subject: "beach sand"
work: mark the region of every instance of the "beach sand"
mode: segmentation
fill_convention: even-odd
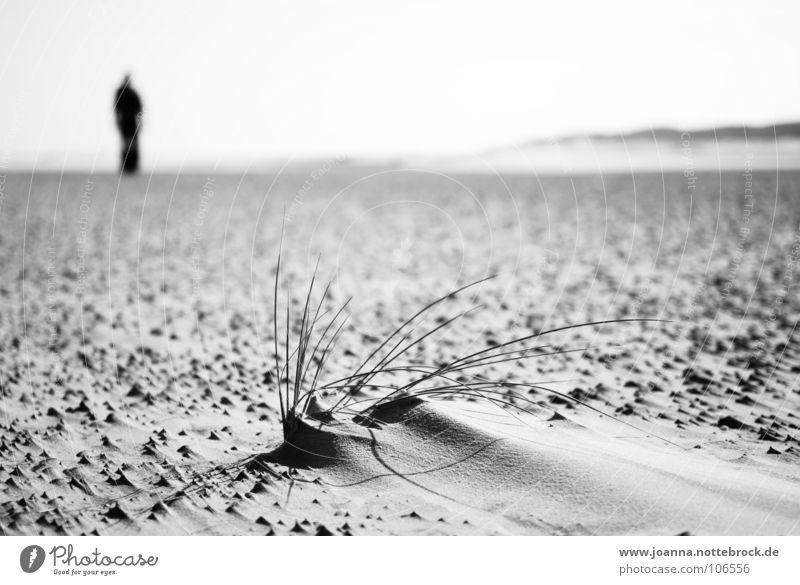
[[[13,534],[800,534],[800,365],[794,328],[800,307],[797,285],[800,250],[800,171],[755,171],[743,159],[741,171],[527,176],[366,167],[329,160],[263,174],[160,174],[121,178],[108,174],[10,174],[4,179],[0,211],[0,394],[0,531]],[[273,289],[282,222],[285,228],[280,307],[298,317],[318,257],[320,279],[334,278],[325,310],[334,310],[350,296],[351,320],[320,378],[326,382],[348,375],[403,320],[440,295],[493,273],[496,277],[435,308],[419,331],[476,304],[477,309],[419,345],[408,360],[432,365],[541,330],[582,322],[656,317],[670,322],[628,323],[570,329],[542,341],[573,352],[489,366],[477,373],[501,381],[537,383],[580,400],[595,410],[543,389],[530,389],[525,413],[476,399],[401,401],[382,410],[368,427],[343,414],[323,425],[309,418],[283,446],[274,368]]]

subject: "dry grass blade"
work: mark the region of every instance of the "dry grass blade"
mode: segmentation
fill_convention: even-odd
[[[343,405],[346,405],[354,393],[358,392],[362,387],[370,382],[373,378],[381,373],[386,371],[386,368],[397,359],[406,354],[414,347],[419,345],[423,341],[437,332],[449,326],[454,322],[483,306],[477,305],[445,321],[408,344],[400,350],[397,349],[402,342],[408,339],[409,336],[404,336],[378,363],[375,368],[357,382],[350,394],[345,396]]]
[[[276,380],[278,384],[279,392],[278,391],[280,405],[281,421],[286,421],[286,409],[283,398],[280,392],[280,374],[278,344],[278,293],[284,236],[285,220],[285,212],[282,226],[275,277],[273,305],[273,330],[274,338],[275,368]],[[287,331],[289,326],[287,321]]]
[[[421,382],[432,377],[436,374],[452,371],[461,364],[468,362],[478,356],[488,354],[493,351],[515,345],[523,342],[542,337],[546,335],[569,330],[574,329],[609,324],[614,324],[634,322],[666,322],[665,320],[644,318],[642,319],[621,319],[607,320],[575,324],[560,327],[514,339],[496,346],[484,349],[465,356],[459,357],[455,359],[436,370],[420,381]],[[392,395],[388,395],[385,399],[390,399]]]
[[[388,336],[384,340],[362,363],[355,371],[353,377],[357,376],[368,363],[393,339],[406,327],[418,318],[445,300],[453,297],[467,289],[492,279],[496,276],[491,275],[470,283],[448,293],[436,299],[418,311],[413,316],[406,320]]]

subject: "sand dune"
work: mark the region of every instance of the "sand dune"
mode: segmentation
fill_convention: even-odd
[[[405,501],[407,516],[418,520],[417,530],[440,532],[459,529],[452,519],[460,517],[501,533],[552,534],[684,534],[759,534],[792,533],[798,530],[800,484],[775,475],[774,465],[719,460],[700,450],[666,444],[652,436],[622,439],[591,429],[562,417],[548,422],[516,420],[514,425],[495,413],[414,400],[379,408],[372,415],[370,429],[345,421],[321,425],[312,420],[277,450],[258,460],[317,470],[325,485],[360,495],[360,506],[375,506],[378,500]],[[611,432],[615,423],[606,421],[600,426]],[[793,473],[790,465],[782,471]]]

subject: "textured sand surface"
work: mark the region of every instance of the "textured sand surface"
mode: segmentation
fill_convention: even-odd
[[[646,533],[779,534],[800,532],[800,388],[796,321],[800,308],[797,285],[800,250],[800,174],[750,171],[744,159],[741,172],[527,177],[358,168],[333,161],[266,175],[148,175],[120,180],[111,175],[9,175],[4,179],[0,212],[0,529],[7,534],[221,534]],[[588,350],[491,367],[480,373],[497,379],[543,382],[643,430],[637,430],[540,390],[527,395],[537,406],[519,418],[464,400],[419,406],[374,432],[346,420],[321,430],[345,451],[334,463],[293,468],[257,456],[280,445],[272,330],[273,279],[283,211],[287,214],[285,267],[297,316],[318,254],[322,276],[335,278],[328,310],[352,296],[352,323],[328,363],[325,379],[338,379],[355,368],[380,338],[432,298],[493,272],[501,276],[438,308],[427,325],[479,302],[483,307],[421,345],[413,359],[432,364],[538,330],[591,320],[656,316],[673,322],[576,329],[548,341],[556,346]]]

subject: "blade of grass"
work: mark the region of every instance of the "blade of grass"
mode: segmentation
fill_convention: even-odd
[[[298,402],[301,380],[301,376],[303,369],[307,345],[311,332],[307,331],[310,301],[315,283],[319,266],[319,256],[317,261],[308,290],[302,316],[301,323],[300,336],[298,342],[298,350],[296,360],[295,376],[294,385],[293,410],[295,410]]]
[[[450,292],[443,296],[433,301],[421,309],[410,318],[405,321],[388,336],[384,340],[362,363],[356,370],[353,375],[359,374],[369,361],[377,354],[397,335],[409,324],[417,318],[445,300],[454,297],[459,293],[469,288],[495,278],[495,275],[491,275],[482,279],[475,281]]]
[[[285,209],[284,212],[284,217],[282,221],[281,237],[280,239],[275,279],[273,313],[274,347],[275,354],[276,378],[280,405],[281,421],[285,421],[286,415],[286,411],[284,407],[284,401],[281,395],[280,374],[278,347],[278,293],[280,269],[282,257],[282,252],[284,236],[285,220]]]
[[[580,328],[605,324],[631,322],[666,322],[665,320],[657,319],[619,319],[598,321],[564,326],[541,332],[525,336],[488,348],[483,349],[468,355],[457,358],[439,369],[435,372],[443,372],[450,371],[456,366],[461,363],[483,354],[546,335],[563,331]]]
[[[378,363],[374,369],[365,377],[357,383],[354,389],[354,393],[359,391],[361,386],[368,383],[375,376],[385,371],[389,365],[430,336],[444,328],[450,326],[453,322],[478,309],[483,307],[483,305],[476,305],[451,318],[446,320],[434,328],[396,352],[393,356],[394,352],[400,344],[408,339],[408,335],[403,337]],[[345,406],[352,396],[352,392],[350,396],[346,396],[344,402]]]

